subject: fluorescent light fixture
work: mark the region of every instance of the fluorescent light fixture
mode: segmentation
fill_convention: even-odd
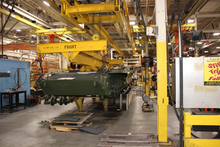
[[[191,50],[195,48],[191,47],[189,47],[190,50],[191,48]]]
[[[35,41],[30,41],[33,43]]]
[[[188,19],[187,23],[188,22],[189,23],[193,23],[194,21],[194,19]]]
[[[139,37],[139,39],[142,39],[142,37]]]
[[[20,39],[19,39],[17,40],[22,40]]]
[[[15,36],[13,37],[17,38],[19,37]]]
[[[84,28],[84,24],[79,24],[79,27],[80,25],[83,29]]]
[[[197,42],[197,44],[202,44],[204,42]]]
[[[22,30],[18,29],[16,31],[20,32]]]
[[[44,4],[48,6],[50,6],[50,4],[48,2],[44,1],[43,2]]]
[[[33,34],[32,36],[35,37],[37,36]]]
[[[214,33],[213,36],[219,36],[220,34],[220,33]]]
[[[208,53],[208,51],[204,51],[204,53]]]
[[[135,22],[133,21],[129,23],[131,24],[129,25],[135,25]]]
[[[220,49],[220,45],[219,47],[216,47],[216,49]]]
[[[74,39],[69,35],[65,35],[67,34],[63,35],[64,36],[67,38],[72,39],[70,40],[77,41]]]

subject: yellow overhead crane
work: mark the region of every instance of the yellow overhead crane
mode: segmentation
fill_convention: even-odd
[[[70,42],[54,43],[38,44],[38,54],[58,53],[62,53],[68,61],[68,62],[72,62],[76,64],[79,64],[84,65],[81,71],[89,71],[93,70],[95,71],[103,65],[103,60],[102,62],[103,57],[100,55],[94,52],[90,52],[93,51],[102,51],[106,52],[107,50],[107,41],[105,40],[98,40],[96,41],[86,41]],[[121,64],[124,62],[121,60],[106,60],[106,62],[105,64],[109,67],[107,68],[111,68],[113,64]]]
[[[91,25],[92,29],[93,28],[103,36],[117,51],[120,55],[124,55],[124,54],[110,36],[107,32],[101,25],[103,23],[114,23],[118,22],[120,26],[120,27],[124,27],[125,23],[126,24],[128,33],[128,37],[132,46],[133,54],[135,54],[135,48],[130,26],[129,21],[128,15],[125,15],[125,13],[128,14],[127,5],[126,6],[126,1],[124,0],[123,3],[119,0],[114,0],[113,2],[107,3],[93,4],[89,4],[83,5],[85,4],[81,4],[76,0],[74,0],[74,6],[71,5],[69,0],[60,0],[62,4],[61,7],[61,14],[66,18],[75,24],[79,24],[81,23]],[[98,13],[101,15],[97,16],[93,16],[94,13]],[[77,21],[76,19],[72,17],[72,15],[77,16]],[[106,15],[102,15],[101,13],[106,13]],[[121,8],[125,7],[125,11]]]

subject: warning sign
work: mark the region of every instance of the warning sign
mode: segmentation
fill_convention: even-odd
[[[204,59],[204,85],[220,85],[220,57],[207,57],[205,58]]]

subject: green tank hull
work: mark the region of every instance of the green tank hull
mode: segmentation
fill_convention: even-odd
[[[78,97],[85,96],[94,96],[102,98],[113,98],[117,95],[124,89],[127,87],[128,83],[126,83],[126,78],[128,74],[133,72],[133,69],[115,69],[109,71],[104,74],[101,74],[97,72],[84,72],[64,73],[66,72],[58,73],[54,73],[45,75],[45,78],[39,77],[36,81],[36,83],[37,87],[43,91],[45,95],[49,95],[50,96],[52,95],[56,97],[61,96],[74,96]]]

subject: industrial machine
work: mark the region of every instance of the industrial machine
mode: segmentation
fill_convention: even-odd
[[[29,94],[30,96],[30,63],[25,61],[20,61],[5,59],[1,59],[0,57],[0,82],[1,84],[0,89],[0,93],[9,90],[25,90],[28,96]],[[9,97],[5,95],[3,96],[2,105],[8,105],[9,103]],[[19,100],[20,102],[24,102],[24,96],[23,94],[19,94]],[[13,101],[15,101],[14,99]]]
[[[44,94],[47,95],[48,99],[47,98],[46,103],[50,103],[52,105],[59,103],[60,105],[75,101],[77,103],[76,99],[88,97],[93,98],[100,98],[100,100],[113,99],[115,100],[117,109],[122,109],[122,107],[117,107],[119,103],[123,103],[122,102],[122,98],[120,101],[120,93],[125,93],[129,90],[129,88],[132,83],[131,76],[133,72],[133,68],[127,68],[123,69],[113,69],[109,70],[105,69],[107,71],[101,70],[94,72],[66,72],[46,74],[44,79],[41,75],[36,81],[36,83],[38,88],[43,90]],[[124,98],[123,100],[126,99],[128,98]],[[126,101],[125,103],[124,105],[126,105]]]

